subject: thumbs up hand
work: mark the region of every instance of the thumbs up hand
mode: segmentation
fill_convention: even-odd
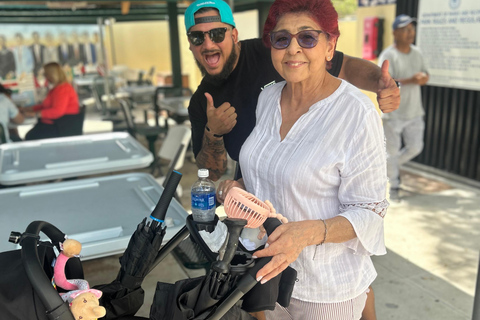
[[[227,102],[225,102],[217,108],[215,108],[213,98],[209,93],[204,93],[207,100],[207,111],[206,109],[208,119],[207,126],[210,130],[208,131],[212,134],[219,135],[223,135],[229,133],[237,123],[237,116],[235,108]]]
[[[388,113],[394,111],[399,108],[400,100],[400,89],[394,80],[390,75],[388,71],[389,69],[389,61],[385,60],[382,65],[381,70],[381,76],[379,80],[379,89],[377,93],[377,100],[380,108],[383,113]]]

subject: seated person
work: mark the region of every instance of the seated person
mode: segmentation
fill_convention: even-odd
[[[0,122],[3,126],[7,142],[11,142],[12,140],[9,135],[8,125],[9,121],[18,124],[22,123],[24,120],[24,118],[15,105],[10,99],[11,91],[0,84]]]
[[[40,117],[37,123],[27,134],[25,140],[32,140],[59,137],[61,135],[54,121],[66,115],[74,115],[79,114],[79,103],[77,94],[71,84],[67,80],[66,76],[62,68],[58,63],[53,62],[45,65],[44,70],[45,78],[52,87],[43,102],[35,106],[23,108],[22,111],[25,114],[30,114],[40,112]]]

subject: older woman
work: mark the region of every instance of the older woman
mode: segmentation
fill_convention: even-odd
[[[27,113],[36,112],[40,112],[40,118],[36,125],[27,133],[26,140],[31,140],[47,138],[58,137],[60,133],[54,121],[66,115],[74,115],[79,113],[79,103],[77,94],[71,84],[67,80],[66,76],[61,66],[55,62],[46,64],[43,68],[45,77],[52,87],[48,93],[46,98],[40,104],[30,107],[23,108],[23,112]]]
[[[378,113],[370,100],[351,84],[329,75],[327,69],[334,52],[339,34],[337,14],[329,0],[276,0],[272,5],[265,26],[263,36],[265,44],[270,47],[273,64],[285,81],[269,87],[263,91],[258,100],[256,126],[239,153],[244,181],[226,181],[219,186],[218,191],[221,200],[231,186],[241,186],[261,199],[268,199],[290,222],[279,227],[268,238],[268,247],[253,254],[257,257],[273,256],[272,261],[257,273],[258,280],[264,283],[277,275],[290,264],[297,270],[299,280],[295,285],[290,306],[286,310],[277,305],[274,311],[266,313],[268,319],[360,319],[370,285],[377,275],[370,256],[386,254],[383,233],[383,217],[388,206],[386,199],[386,160],[383,131]]]

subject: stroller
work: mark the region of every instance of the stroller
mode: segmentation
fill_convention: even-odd
[[[166,227],[162,222],[181,177],[180,173],[173,171],[168,175],[164,190],[147,223],[145,218],[138,226],[120,260],[120,270],[116,279],[110,283],[93,287],[104,292],[99,303],[105,307],[107,313],[104,319],[141,320],[146,318],[134,316],[143,304],[144,294],[141,284],[146,275],[153,269],[177,246],[189,236],[201,248],[212,263],[210,270],[205,276],[178,281],[174,284],[158,282],[150,313],[150,320],[255,319],[249,313],[268,309],[273,310],[277,301],[283,306],[288,306],[296,277],[296,271],[289,267],[281,274],[264,285],[257,283],[255,275],[271,258],[262,258],[253,260],[250,252],[238,250],[239,235],[247,221],[243,219],[225,219],[228,230],[224,253],[221,257],[210,251],[199,235],[199,229],[213,230],[218,221],[218,216],[213,223],[197,223],[189,216],[184,227],[162,247],[161,246]],[[20,244],[22,249],[0,253],[0,313],[3,319],[54,320],[71,320],[75,319],[69,308],[68,302],[64,302],[52,284],[53,268],[52,264],[56,257],[54,247],[60,252],[60,244],[67,238],[59,229],[47,222],[35,221],[28,225],[24,233],[12,232],[9,241]],[[67,279],[84,279],[81,263],[78,258],[70,258],[64,268]],[[268,235],[281,223],[276,218],[268,218],[264,224]],[[39,232],[44,233],[51,241],[40,241]]]

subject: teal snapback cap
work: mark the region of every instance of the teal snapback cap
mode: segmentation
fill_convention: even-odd
[[[185,12],[185,25],[187,33],[192,26],[200,23],[217,22],[222,22],[230,25],[235,27],[235,24],[232,12],[229,5],[225,1],[221,0],[197,0],[188,7]],[[218,10],[220,16],[206,17],[201,18],[197,19],[194,18],[195,13],[202,8],[213,8]]]

